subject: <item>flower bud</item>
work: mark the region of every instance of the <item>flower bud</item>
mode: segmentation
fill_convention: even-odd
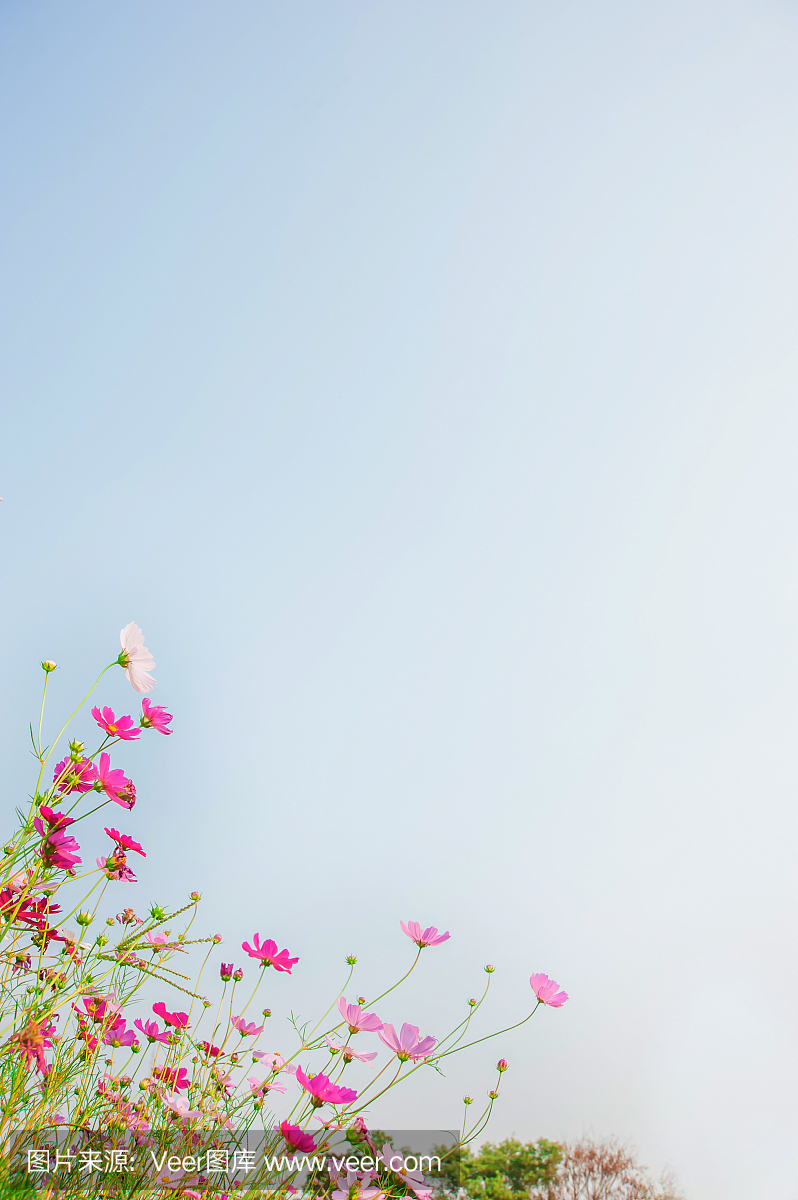
[[[190,894],[190,899],[194,901],[198,901],[201,897],[199,891],[192,891]]]
[[[233,972],[233,978],[236,982],[240,982],[243,978],[243,969],[239,968]]]
[[[233,1053],[230,1057],[231,1062],[237,1064],[239,1060],[239,1055],[235,1053]]]
[[[485,972],[489,974],[494,973],[495,969],[494,965],[489,964],[484,967]]]
[[[69,742],[70,758],[71,760],[76,763],[80,761],[84,752],[84,746],[82,742],[77,741]]]
[[[358,996],[358,1004],[361,1005],[365,1005],[366,1003],[366,997],[362,996]]]
[[[493,1100],[497,1099],[499,1094],[498,1091],[492,1090],[488,1092],[489,1097]]]
[[[203,1005],[206,1009],[207,1008],[211,1007],[211,1003],[208,999],[204,998],[203,999]]]
[[[56,663],[50,660],[45,660],[41,662],[41,666],[45,673],[49,673],[55,670],[57,666]]]
[[[110,918],[106,918],[106,925],[109,926],[113,926],[114,924],[114,918],[108,917]]]
[[[85,912],[79,912],[76,917],[76,920],[78,924],[85,927],[91,924],[93,920],[92,914]]]
[[[220,977],[223,982],[228,982],[232,979],[233,971],[233,963],[222,963],[220,967]]]
[[[498,1061],[497,1066],[497,1070],[501,1073],[505,1072],[509,1068],[506,1060],[502,1058]]]
[[[467,1106],[473,1103],[473,1098],[469,1096],[465,1095],[463,1099],[464,1104]]]
[[[157,921],[164,921],[167,917],[166,911],[160,906],[156,904],[152,904],[150,910],[150,914],[153,919]]]
[[[142,1091],[147,1091],[149,1088],[152,1081],[149,1077],[139,1080],[139,1089]]]
[[[270,1009],[267,1008],[262,1011],[262,1015],[265,1017],[270,1017],[272,1014]]]
[[[105,935],[101,935],[96,938],[96,944],[101,947],[103,947],[108,944],[108,939]]]
[[[478,1002],[475,998],[470,998],[468,1001],[469,1006],[473,1008],[474,1007],[476,1006]]]
[[[215,944],[220,944],[222,940],[221,934],[214,934],[211,940]]]
[[[347,964],[352,966],[356,965],[357,961],[357,957],[353,955],[348,955],[345,960]]]
[[[140,1044],[137,1042],[133,1042],[130,1047],[131,1052],[134,1054],[138,1054],[140,1051]]]
[[[4,847],[4,855],[8,856],[13,853],[15,848],[13,845],[9,844]]]

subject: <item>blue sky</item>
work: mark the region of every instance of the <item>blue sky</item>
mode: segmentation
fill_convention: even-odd
[[[671,1164],[693,1200],[795,1200],[796,910],[795,613],[798,15],[790,2],[420,3],[9,3],[1,13],[3,395],[0,476],[4,632],[0,734],[12,805],[32,787],[25,731],[38,702],[39,658],[55,658],[53,720],[116,649],[120,627],[138,621],[158,662],[156,699],[174,711],[176,734],[117,755],[140,789],[130,832],[149,848],[138,894],[170,903],[199,886],[209,924],[233,947],[256,929],[299,954],[306,972],[274,983],[275,1023],[338,989],[343,955],[360,954],[364,992],[407,960],[400,918],[452,929],[452,941],[424,956],[425,975],[387,1018],[439,1034],[495,962],[495,1020],[524,1011],[532,970],[553,974],[573,1000],[392,1103],[383,1126],[456,1125],[463,1092],[483,1089],[499,1048],[511,1062],[492,1133],[527,1138],[620,1134],[656,1169]],[[130,711],[132,694],[119,671],[97,698]]]

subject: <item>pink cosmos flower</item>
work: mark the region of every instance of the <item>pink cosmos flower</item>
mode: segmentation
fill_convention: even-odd
[[[58,791],[63,794],[68,794],[74,791],[84,793],[91,790],[97,777],[97,770],[93,763],[84,758],[75,763],[71,758],[66,758],[56,765],[54,772],[53,782],[57,784]]]
[[[220,977],[223,982],[228,982],[232,979],[233,973],[233,963],[222,963],[220,967]]]
[[[253,1023],[248,1024],[241,1016],[233,1016],[231,1022],[234,1028],[236,1028],[242,1036],[257,1036],[263,1031],[264,1025],[257,1026]]]
[[[274,1074],[283,1071],[289,1074],[296,1074],[297,1068],[293,1063],[287,1062],[279,1052],[273,1052],[257,1051],[253,1050],[253,1057],[257,1059],[262,1065],[267,1065]]]
[[[57,830],[66,828],[69,824],[74,823],[74,819],[59,812],[55,812],[46,805],[42,805],[39,809],[39,816],[34,821],[34,826],[40,834],[44,835],[45,831],[43,823],[46,824],[48,830]]]
[[[541,972],[530,976],[530,984],[539,1001],[544,1004],[554,1007],[561,1007],[569,998],[567,993],[559,990],[559,984]]]
[[[120,834],[116,829],[104,827],[104,832],[116,842],[118,846],[125,850],[132,850],[140,854],[141,856],[146,857],[146,853],[141,845],[128,835]]]
[[[170,1095],[164,1095],[163,1100],[164,1104],[177,1114],[181,1121],[189,1121],[194,1120],[201,1116],[200,1110],[191,1110],[187,1097],[183,1097],[175,1092]]]
[[[106,857],[97,857],[96,862],[98,867],[105,872],[107,879],[136,883],[137,878],[134,872],[127,866],[126,855],[121,848],[117,847],[113,853]],[[133,957],[128,956],[124,961],[133,961]]]
[[[300,1068],[296,1070],[296,1079],[310,1095],[313,1107],[319,1107],[325,1103],[336,1105],[352,1103],[357,1098],[357,1094],[354,1090],[338,1086],[332,1083],[327,1076],[321,1073],[314,1075],[312,1079],[308,1078]]]
[[[287,1120],[283,1120],[280,1124],[279,1129],[286,1142],[293,1147],[303,1153],[310,1153],[316,1150],[316,1145],[313,1136],[309,1133],[304,1132],[300,1127],[289,1124]]]
[[[39,852],[40,856],[47,867],[69,871],[82,862],[77,852],[80,848],[75,838],[65,833],[59,828],[47,831],[40,818],[36,817],[33,824],[42,837]]]
[[[402,1154],[394,1149],[390,1143],[385,1143],[378,1155],[387,1168],[397,1175],[418,1196],[430,1191],[424,1180],[423,1174],[417,1170],[408,1168]]]
[[[332,1193],[331,1200],[381,1200],[386,1195],[379,1187],[367,1186],[367,1180],[371,1178],[370,1172],[365,1177],[359,1176],[357,1172],[342,1172],[332,1178],[336,1188]]]
[[[221,1049],[213,1045],[206,1040],[199,1043],[199,1047],[203,1050],[207,1057],[212,1058],[218,1057],[221,1053]]]
[[[104,706],[101,713],[99,707],[93,707],[91,712],[98,726],[108,734],[124,741],[133,741],[140,737],[141,729],[135,726],[132,716],[123,716],[117,719],[112,709]]]
[[[341,1053],[343,1057],[343,1061],[348,1063],[354,1059],[363,1062],[370,1062],[377,1057],[377,1052],[364,1053],[356,1051],[351,1045],[343,1044],[333,1041],[329,1036],[325,1035],[325,1039],[330,1049],[334,1053]]]
[[[113,1024],[119,1017],[123,1007],[114,990],[104,995],[88,995],[82,997],[82,1002],[88,1016],[97,1024],[109,1021]],[[73,1005],[73,1009],[78,1012],[77,1006]]]
[[[12,1040],[20,1057],[27,1069],[34,1061],[37,1070],[45,1075],[49,1069],[44,1057],[44,1050],[52,1048],[52,1038],[56,1031],[56,1026],[52,1024],[46,1025],[47,1017],[38,1022],[31,1019]]]
[[[128,810],[132,810],[136,802],[136,788],[131,780],[127,780],[125,786],[118,791],[115,797],[110,797],[121,806],[125,806]]]
[[[278,971],[291,973],[291,969],[298,961],[298,957],[290,959],[288,949],[278,951],[276,943],[270,938],[261,943],[257,932],[253,938],[253,946],[246,942],[242,944],[242,949],[248,953],[251,958],[261,959],[261,966],[272,966]]]
[[[152,1005],[152,1011],[163,1020],[165,1024],[170,1025],[178,1029],[188,1028],[188,1014],[181,1012],[168,1013],[164,1002],[158,1002]]]
[[[262,1096],[271,1091],[282,1093],[286,1093],[286,1087],[276,1082],[259,1081],[253,1077],[248,1077],[247,1081],[252,1094]]]
[[[116,1022],[105,1031],[103,1035],[102,1040],[105,1044],[114,1047],[131,1047],[139,1043],[132,1029],[127,1029],[125,1019],[119,1018]]]
[[[428,1036],[419,1041],[419,1028],[404,1022],[398,1037],[392,1024],[386,1023],[378,1035],[385,1045],[395,1052],[400,1061],[411,1059],[415,1062],[429,1055],[437,1041],[434,1037]]]
[[[174,719],[163,705],[155,706],[146,698],[142,702],[142,710],[143,714],[139,721],[142,728],[153,728],[165,735],[169,735],[174,731],[166,726]]]
[[[158,932],[148,931],[144,938],[153,950],[159,951],[169,946],[168,938],[166,932]]]
[[[171,1040],[171,1034],[166,1030],[160,1032],[157,1022],[149,1020],[143,1023],[141,1018],[134,1021],[134,1026],[144,1034],[150,1043],[159,1042],[165,1044],[170,1044]]]
[[[125,668],[126,677],[136,691],[143,693],[150,691],[155,685],[156,681],[149,672],[156,665],[152,655],[144,645],[144,634],[136,624],[131,621],[120,633],[120,640],[122,651],[117,661]]]
[[[403,932],[421,948],[440,945],[451,937],[449,931],[439,935],[436,927],[429,927],[422,932],[420,925],[417,921],[400,922],[400,926]]]
[[[155,1068],[152,1073],[153,1077],[177,1091],[187,1090],[190,1082],[186,1069],[182,1067],[169,1068],[164,1066]]]
[[[125,806],[131,807],[126,799],[120,799],[120,794],[124,793],[131,782],[121,769],[110,769],[110,755],[103,751],[100,756],[100,762],[94,786],[95,790],[103,792],[112,800]]]
[[[354,1004],[347,1004],[345,998],[341,997],[338,1002],[338,1009],[348,1026],[351,1033],[362,1031],[377,1032],[383,1027],[383,1023],[375,1013],[362,1013],[360,1005]]]

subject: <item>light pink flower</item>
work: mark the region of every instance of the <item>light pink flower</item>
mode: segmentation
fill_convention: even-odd
[[[164,1095],[163,1100],[164,1104],[177,1114],[182,1121],[189,1121],[194,1120],[201,1116],[200,1110],[191,1110],[187,1097],[181,1096],[175,1092],[170,1095]]]
[[[298,961],[298,957],[290,958],[287,948],[278,952],[276,943],[270,938],[261,943],[257,932],[253,938],[253,946],[246,942],[242,944],[242,949],[248,953],[251,958],[261,959],[261,966],[273,966],[277,971],[291,973],[291,969]]]
[[[140,737],[141,729],[134,726],[133,718],[129,715],[116,718],[112,709],[104,706],[101,713],[99,707],[93,707],[91,712],[98,726],[108,734],[124,741],[133,741]]]
[[[331,1200],[381,1200],[386,1194],[377,1187],[367,1185],[367,1180],[371,1177],[369,1172],[365,1177],[359,1176],[357,1172],[341,1172],[336,1174],[331,1163],[330,1172],[335,1189],[332,1193]]]
[[[149,673],[156,665],[152,655],[144,645],[144,634],[136,624],[131,621],[120,633],[122,652],[117,660],[124,668],[128,680],[136,691],[143,693],[150,691],[157,682]]]
[[[321,1072],[309,1079],[300,1068],[296,1070],[296,1079],[309,1094],[313,1107],[319,1107],[325,1103],[329,1103],[333,1105],[348,1104],[357,1099],[357,1093],[352,1089],[341,1087],[331,1082],[329,1078]]]
[[[428,1187],[421,1172],[407,1167],[403,1155],[392,1147],[390,1143],[385,1143],[378,1155],[388,1169],[398,1176],[418,1196],[422,1194],[421,1189],[428,1192]]]
[[[378,1035],[385,1045],[395,1052],[400,1061],[411,1059],[415,1062],[429,1055],[437,1041],[434,1037],[428,1036],[423,1039],[419,1040],[419,1028],[405,1022],[398,1036],[392,1024],[386,1023]]]
[[[57,784],[58,791],[63,794],[68,794],[74,791],[85,793],[91,790],[97,777],[97,769],[92,762],[84,758],[75,763],[71,758],[66,758],[56,765],[54,772],[53,782]]]
[[[253,1023],[247,1023],[241,1016],[233,1016],[231,1022],[234,1028],[236,1028],[242,1036],[257,1036],[263,1031],[264,1025],[258,1027]]]
[[[331,1051],[335,1053],[341,1053],[344,1061],[348,1063],[354,1059],[359,1061],[368,1063],[377,1057],[377,1052],[364,1053],[356,1051],[351,1045],[338,1043],[332,1040],[329,1036],[325,1035],[325,1039]]]
[[[158,950],[168,947],[169,944],[166,932],[158,932],[148,931],[144,938],[149,943],[152,948]]]
[[[137,883],[137,878],[134,872],[128,867],[124,850],[117,846],[113,853],[106,857],[97,857],[96,862],[98,867],[105,872],[108,879]],[[133,958],[129,956],[121,961],[133,961]]]
[[[273,1073],[284,1072],[294,1075],[296,1074],[297,1068],[295,1064],[286,1061],[279,1052],[253,1051],[253,1057],[258,1059],[261,1064],[269,1067]]]
[[[139,721],[142,728],[153,728],[166,735],[170,735],[174,731],[166,727],[173,719],[172,714],[168,713],[164,705],[153,705],[146,697],[142,702],[142,710],[143,714]]]
[[[356,1004],[347,1004],[345,997],[340,997],[337,1007],[352,1034],[361,1031],[377,1032],[383,1027],[383,1023],[375,1013],[362,1013],[360,1006]]]
[[[276,1082],[259,1081],[253,1077],[248,1077],[247,1081],[250,1088],[250,1092],[254,1095],[260,1095],[262,1096],[271,1091],[282,1093],[286,1093],[286,1087]]]
[[[530,984],[539,1001],[544,1004],[554,1007],[561,1007],[568,999],[568,993],[558,990],[560,985],[543,973],[535,973],[530,978]]]
[[[436,927],[429,927],[422,931],[419,923],[415,921],[404,922],[400,921],[400,926],[403,932],[421,948],[440,945],[451,937],[449,931],[439,935]]]
[[[93,786],[98,791],[104,792],[109,798],[126,807],[133,807],[123,795],[131,782],[125,775],[123,770],[110,768],[110,755],[103,751],[100,756],[100,761],[96,780]],[[135,803],[135,794],[132,802]]]

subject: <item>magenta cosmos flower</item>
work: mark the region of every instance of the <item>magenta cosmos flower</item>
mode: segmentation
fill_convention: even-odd
[[[100,756],[100,761],[96,779],[93,785],[96,791],[104,792],[110,799],[127,807],[131,807],[127,790],[132,784],[121,769],[111,769],[110,762],[110,755],[104,751]],[[135,804],[135,791],[132,797]]]
[[[71,818],[55,812],[43,805],[39,810],[40,814],[34,820],[34,828],[42,837],[39,853],[45,865],[55,869],[70,870],[83,861],[76,852],[81,848],[75,838],[65,833],[65,827],[74,822]]]
[[[143,1022],[141,1018],[134,1020],[134,1025],[139,1031],[143,1033],[149,1042],[153,1043],[157,1042],[165,1044],[170,1044],[172,1035],[166,1030],[160,1032],[157,1022],[148,1020]]]
[[[242,943],[242,948],[250,957],[261,960],[261,966],[272,966],[278,971],[291,973],[291,969],[298,961],[298,957],[290,958],[287,948],[278,952],[277,944],[272,939],[267,939],[261,944],[257,932],[253,938],[253,946],[246,942]]]
[[[554,1007],[561,1007],[569,998],[567,992],[558,990],[560,985],[541,972],[530,976],[530,984],[539,1001],[544,1004]]]
[[[153,728],[165,735],[169,735],[174,731],[167,727],[173,719],[172,714],[168,713],[164,705],[155,706],[146,697],[142,702],[142,716],[139,723],[142,728]]]
[[[403,1024],[398,1036],[392,1024],[385,1023],[378,1035],[385,1045],[395,1052],[401,1062],[412,1058],[414,1062],[430,1054],[436,1042],[434,1037],[428,1036],[423,1039],[419,1039],[419,1028],[406,1023]]]
[[[153,1077],[177,1091],[187,1090],[190,1082],[186,1069],[182,1067],[169,1068],[164,1066],[155,1068],[152,1073]]]
[[[133,1029],[128,1029],[126,1025],[126,1021],[121,1017],[103,1033],[102,1041],[107,1045],[117,1048],[121,1047],[128,1048],[139,1044]]]
[[[309,1133],[304,1132],[300,1127],[289,1124],[287,1120],[284,1120],[280,1123],[279,1130],[287,1143],[296,1149],[304,1153],[309,1153],[315,1151],[316,1145],[313,1136]]]
[[[325,1075],[321,1073],[315,1075],[309,1079],[299,1067],[296,1072],[296,1079],[309,1094],[313,1107],[319,1107],[326,1103],[334,1105],[348,1104],[356,1100],[358,1094],[354,1090],[336,1085]]]
[[[253,1023],[247,1023],[241,1016],[233,1016],[231,1022],[234,1028],[243,1036],[257,1036],[263,1031],[264,1025],[258,1027]]]
[[[75,763],[71,758],[66,758],[56,765],[54,773],[53,781],[57,786],[59,793],[68,794],[74,791],[84,793],[91,790],[97,777],[97,768],[88,760],[84,758]]]
[[[420,948],[439,945],[450,938],[449,931],[439,935],[436,927],[429,927],[422,931],[420,924],[415,921],[404,922],[400,921],[400,926],[403,932]]]
[[[166,1024],[174,1027],[178,1029],[188,1028],[188,1014],[183,1012],[168,1012],[164,1002],[158,1002],[152,1005],[152,1011],[163,1020]]]
[[[354,1004],[347,1004],[345,997],[340,997],[337,1007],[352,1034],[361,1031],[377,1032],[383,1027],[383,1023],[375,1013],[362,1013],[360,1005]]]
[[[351,1045],[338,1043],[333,1040],[327,1035],[325,1035],[325,1040],[333,1054],[342,1053],[343,1061],[347,1063],[355,1059],[362,1062],[371,1062],[377,1055],[377,1051],[368,1053],[356,1051]]]
[[[116,829],[104,827],[104,832],[116,842],[116,844],[125,850],[132,850],[146,858],[146,853],[141,845],[128,835],[120,834]]]
[[[117,661],[124,667],[126,676],[135,690],[141,693],[149,692],[155,686],[156,681],[149,672],[156,665],[152,655],[144,645],[144,635],[142,630],[132,621],[120,633],[120,641],[122,649]]]
[[[101,713],[99,707],[91,708],[91,713],[99,727],[111,736],[127,741],[133,741],[140,737],[141,731],[140,727],[135,727],[133,718],[129,715],[116,718],[112,709],[104,706]]]

